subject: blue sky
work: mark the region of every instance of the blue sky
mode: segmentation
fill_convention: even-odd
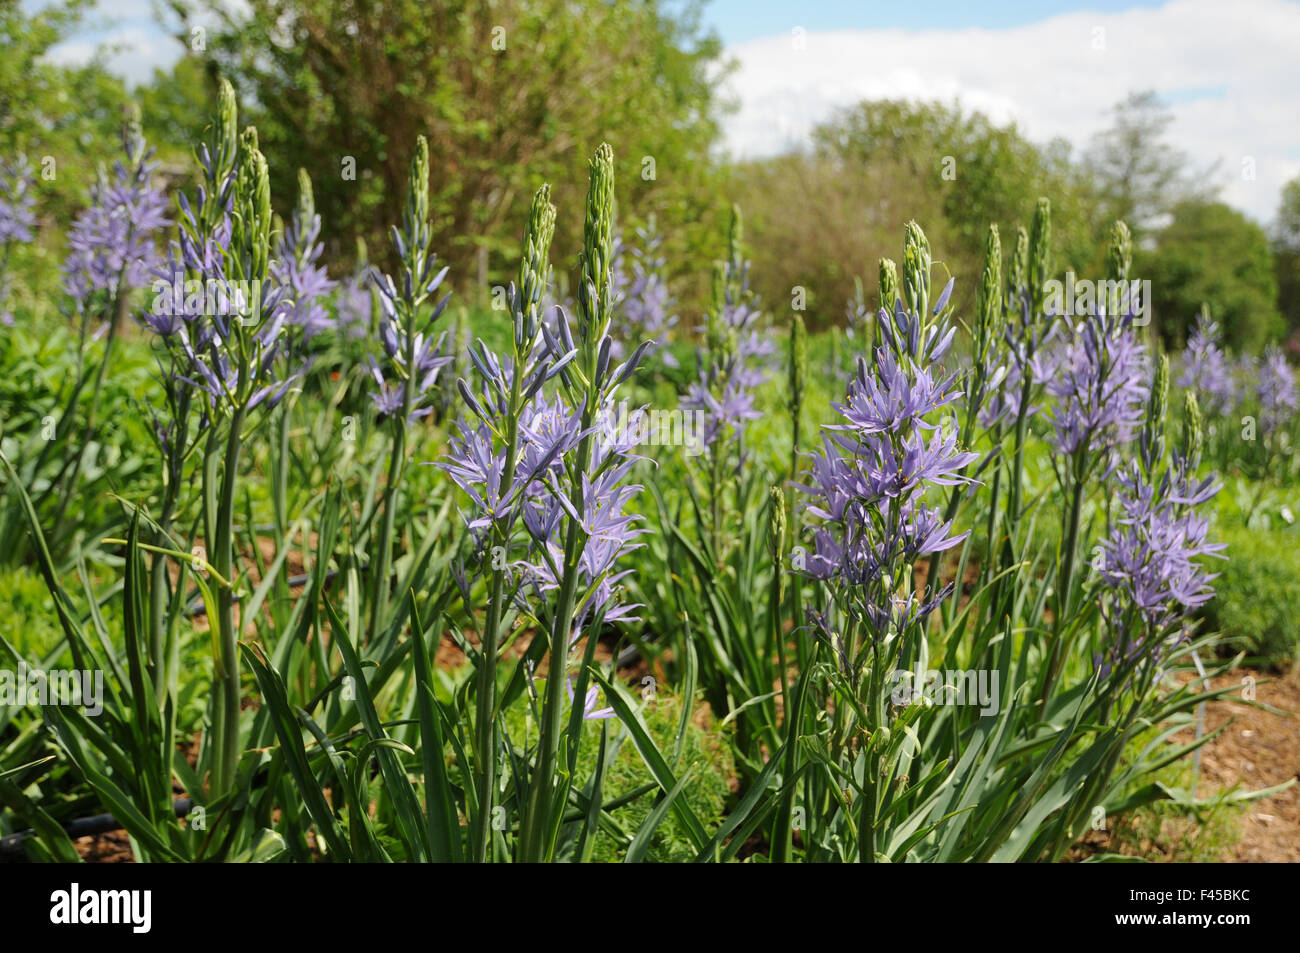
[[[1062,0],[1000,0],[993,2],[974,0],[814,0],[802,3],[771,0],[714,0],[705,7],[704,20],[717,29],[725,43],[736,44],[787,31],[797,25],[807,30],[886,29],[895,28],[909,30],[974,27],[997,29],[1018,26],[1048,18],[1056,14],[1079,11],[1115,12],[1135,8],[1160,6],[1160,2],[1128,2],[1124,0],[1095,0],[1085,3]]]
[[[724,123],[725,147],[734,157],[761,156],[807,145],[809,131],[835,111],[867,97],[941,100],[984,112],[999,123],[1014,123],[1035,142],[1061,138],[1080,151],[1108,121],[1108,110],[1131,90],[1155,89],[1175,113],[1169,141],[1212,173],[1224,200],[1264,223],[1273,218],[1283,183],[1300,174],[1300,123],[1294,97],[1300,86],[1300,0],[1009,0],[1000,3],[975,0],[810,0],[715,0],[704,7],[703,22],[717,30],[737,68],[725,91],[740,108]],[[87,27],[53,51],[55,59],[83,63],[107,42],[120,49],[107,57],[108,67],[134,83],[148,80],[156,67],[169,67],[181,49],[153,20],[154,0],[101,0]],[[49,0],[21,0],[28,9]]]

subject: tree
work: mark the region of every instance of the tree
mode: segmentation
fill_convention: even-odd
[[[121,154],[120,132],[127,95],[122,82],[109,74],[98,60],[84,66],[64,66],[50,61],[47,54],[75,28],[89,3],[85,0],[46,5],[31,13],[21,3],[0,3],[0,154],[11,161],[19,153],[26,155],[35,174],[36,212],[40,221],[66,223],[84,206],[101,164],[110,163]],[[13,248],[9,272],[20,277],[24,297],[40,308],[57,301],[58,266],[62,260],[61,234],[44,228],[33,245]]]
[[[1195,184],[1189,168],[1189,156],[1168,144],[1166,135],[1175,118],[1153,91],[1132,92],[1112,108],[1112,125],[1095,137],[1083,160],[1095,184],[1103,234],[1113,220],[1122,219],[1128,224],[1137,242],[1171,212],[1176,203],[1185,199],[1210,200],[1216,192]],[[1205,182],[1210,177],[1202,172],[1194,181]]]
[[[1285,318],[1289,330],[1294,333],[1300,330],[1300,175],[1284,185],[1277,221],[1274,226],[1273,246],[1275,274],[1278,285],[1278,306]]]
[[[747,210],[756,264],[753,280],[769,301],[788,298],[792,284],[807,287],[810,327],[843,321],[846,300],[855,293],[854,277],[874,289],[878,257],[898,257],[901,229],[913,217],[927,230],[941,267],[957,277],[954,303],[965,312],[973,305],[988,226],[997,222],[1005,235],[1014,235],[1017,224],[1028,223],[1039,195],[1053,196],[1059,266],[1078,270],[1088,259],[1089,218],[1072,179],[1068,156],[1056,142],[1046,150],[1025,139],[1014,125],[1000,127],[985,115],[940,102],[865,101],[835,114],[812,132],[813,151],[742,165],[736,172],[733,198]]]
[[[1285,326],[1276,308],[1277,288],[1268,239],[1263,229],[1224,203],[1187,200],[1174,206],[1172,222],[1158,234],[1154,251],[1137,253],[1132,277],[1150,279],[1155,327],[1169,348],[1180,346],[1203,301],[1223,328],[1227,345],[1240,352],[1258,352],[1268,340],[1281,336]]]
[[[246,13],[227,13],[216,0],[197,0],[224,24],[207,38],[208,52],[241,91],[272,166],[273,192],[292,196],[297,166],[304,165],[316,184],[316,199],[335,258],[348,254],[359,233],[377,256],[385,254],[387,227],[399,218],[406,172],[417,134],[427,134],[431,151],[432,205],[439,253],[451,265],[453,281],[463,288],[476,271],[479,248],[493,253],[501,276],[514,255],[528,199],[543,180],[551,180],[561,215],[553,248],[559,271],[580,246],[587,158],[602,139],[615,147],[622,217],[656,211],[661,222],[693,227],[716,197],[705,185],[713,165],[708,154],[718,132],[713,106],[720,42],[700,32],[697,10],[671,14],[662,0],[537,0],[528,3],[481,0],[249,0]],[[196,12],[187,2],[174,4],[187,19]]]

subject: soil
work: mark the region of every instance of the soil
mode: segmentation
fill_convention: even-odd
[[[1213,681],[1213,686],[1241,685],[1244,677],[1254,678],[1256,702],[1281,710],[1280,714],[1235,701],[1223,701],[1207,706],[1206,727],[1208,732],[1230,721],[1225,731],[1202,750],[1199,795],[1203,797],[1215,790],[1228,788],[1237,783],[1244,789],[1257,790],[1300,778],[1300,666],[1287,673],[1279,675],[1242,669]],[[1241,840],[1223,860],[1242,862],[1300,862],[1300,779],[1297,784],[1274,796],[1247,804],[1241,819]]]

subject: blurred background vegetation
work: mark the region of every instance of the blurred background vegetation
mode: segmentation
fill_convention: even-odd
[[[313,179],[330,269],[339,276],[352,270],[361,237],[377,261],[390,253],[385,231],[398,218],[408,154],[419,132],[432,142],[437,244],[463,300],[475,301],[511,275],[526,199],[541,180],[555,183],[559,208],[580,208],[586,158],[600,140],[610,141],[620,164],[620,223],[626,232],[655,216],[688,328],[708,296],[706,261],[723,256],[724,214],[733,202],[745,209],[754,288],[778,318],[788,313],[795,287],[804,289],[810,328],[842,324],[857,279],[874,288],[877,258],[892,253],[901,222],[924,220],[942,267],[954,274],[977,274],[988,222],[1012,236],[1041,194],[1053,197],[1057,266],[1082,278],[1105,274],[1097,251],[1112,220],[1122,216],[1136,233],[1135,275],[1151,279],[1157,328],[1167,347],[1179,347],[1202,302],[1209,304],[1235,350],[1257,350],[1267,341],[1288,341],[1294,356],[1300,349],[1300,179],[1289,183],[1274,222],[1259,224],[1215,199],[1205,171],[1164,139],[1172,117],[1154,93],[1137,91],[1115,106],[1109,127],[1080,150],[1063,140],[1041,143],[950,102],[864,101],[821,124],[807,149],[760,160],[732,161],[722,150],[723,84],[728,68],[720,39],[702,26],[699,3],[658,0],[448,0],[249,0],[232,13],[220,0],[168,0],[157,12],[186,53],[171,69],[130,91],[97,60],[85,66],[56,65],[45,54],[91,13],[87,0],[67,0],[32,10],[14,3],[0,5],[0,152],[26,154],[37,169],[51,156],[58,175],[38,181],[43,222],[68,221],[100,164],[115,153],[122,105],[136,99],[172,188],[192,186],[195,161],[189,150],[210,117],[217,75],[230,77],[271,161],[274,195],[289,208],[301,164]],[[63,238],[46,227],[42,243],[19,251],[31,299],[55,276]],[[571,282],[582,218],[567,214],[560,221],[554,249],[558,275]],[[972,281],[958,284],[958,305],[975,292]]]

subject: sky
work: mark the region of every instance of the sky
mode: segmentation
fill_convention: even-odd
[[[1154,89],[1175,114],[1168,141],[1209,172],[1223,200],[1265,224],[1275,216],[1282,185],[1300,173],[1300,0],[1167,0],[1163,2],[1038,0],[883,2],[876,0],[713,0],[704,7],[702,22],[717,31],[736,67],[724,91],[739,107],[724,123],[726,150],[736,157],[761,157],[806,144],[810,129],[838,109],[865,98],[939,99],[982,111],[1001,124],[1013,122],[1034,142],[1063,137],[1079,150],[1108,122],[1108,110],[1131,90]],[[97,13],[83,30],[51,52],[62,62],[86,62],[104,44],[122,47],[107,56],[107,66],[133,83],[147,81],[156,67],[169,67],[181,49],[153,20],[153,0],[99,0]],[[41,6],[43,0],[23,0],[26,7]]]

